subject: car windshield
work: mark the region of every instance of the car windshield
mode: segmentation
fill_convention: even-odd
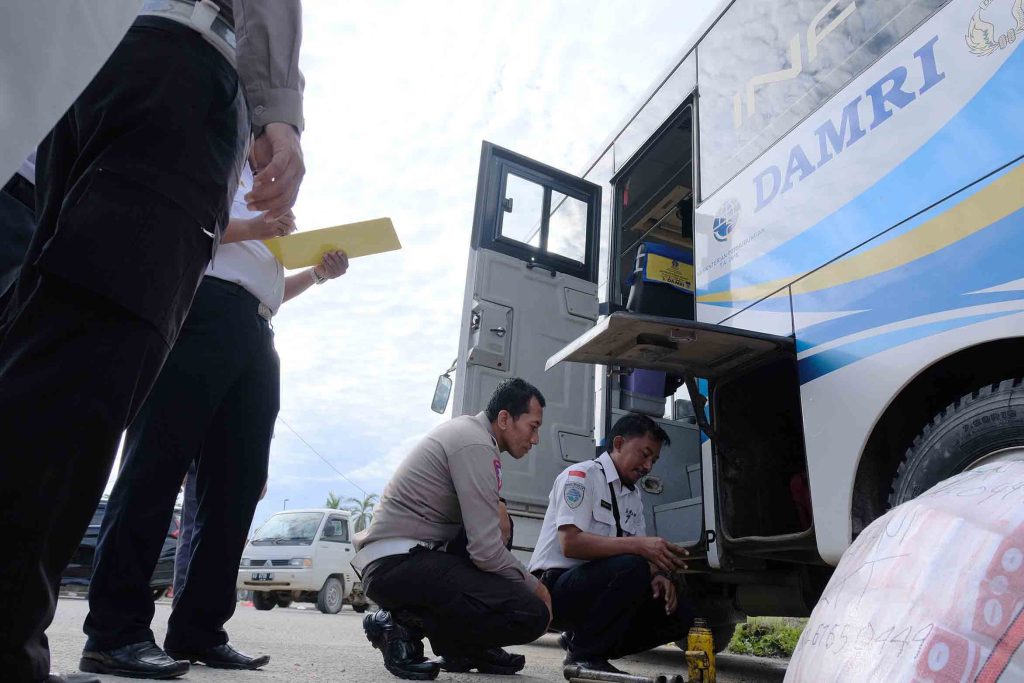
[[[311,544],[324,515],[318,512],[291,512],[276,514],[256,531],[251,541],[255,545],[307,545]]]

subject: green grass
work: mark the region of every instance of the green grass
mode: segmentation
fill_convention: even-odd
[[[807,620],[803,619],[776,617],[750,617],[746,623],[738,626],[728,648],[728,652],[766,657],[786,658],[791,656]]]

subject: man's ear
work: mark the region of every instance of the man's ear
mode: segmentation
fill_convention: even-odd
[[[507,429],[511,421],[511,416],[508,410],[503,409],[499,411],[497,418],[496,423],[499,428],[503,430]]]
[[[626,439],[621,435],[617,435],[612,442],[612,448],[611,452],[620,451]]]

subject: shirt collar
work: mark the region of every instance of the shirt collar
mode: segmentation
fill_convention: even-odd
[[[620,491],[622,487],[619,475],[609,453],[604,451],[597,459],[603,468],[606,480],[610,484],[614,482],[618,482]]]
[[[473,417],[486,429],[486,430],[491,439],[493,447],[497,448],[497,444],[492,422],[487,418],[486,411],[482,411]]]

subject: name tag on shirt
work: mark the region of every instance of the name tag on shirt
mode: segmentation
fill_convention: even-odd
[[[612,510],[612,506],[610,502],[602,499],[600,502],[601,507],[607,510]]]

